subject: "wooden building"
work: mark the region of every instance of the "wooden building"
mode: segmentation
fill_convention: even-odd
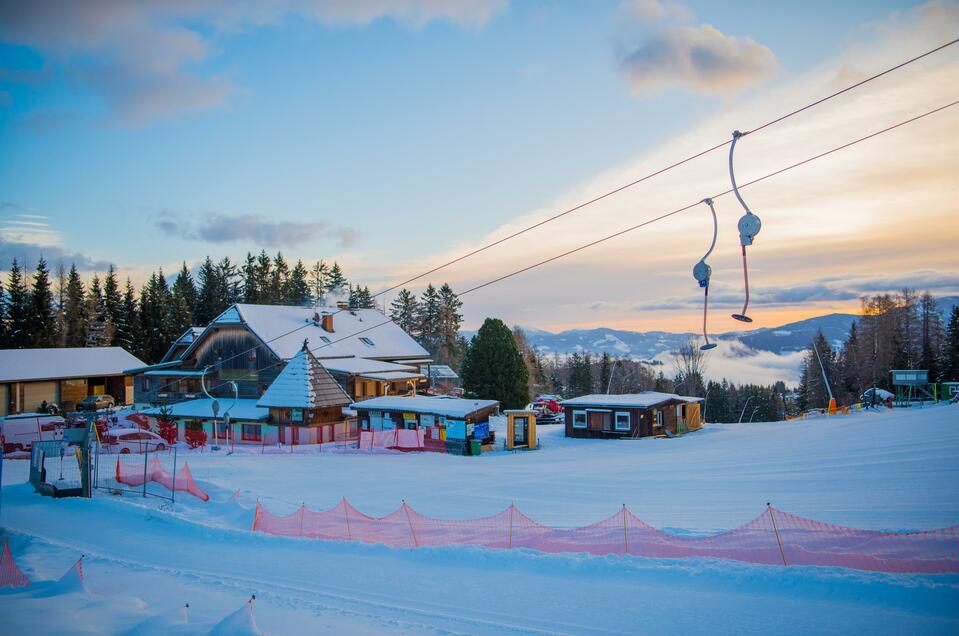
[[[420,369],[431,362],[428,352],[398,326],[375,309],[344,310],[328,307],[310,307],[236,304],[227,309],[202,330],[193,327],[180,337],[160,363],[135,370],[134,395],[137,404],[156,406],[203,398],[201,379],[208,367],[205,383],[215,397],[232,397],[231,382],[235,382],[242,399],[259,399],[277,378],[283,368],[300,350],[304,339],[308,339],[314,355],[336,378],[354,401],[373,396],[409,393],[427,385],[427,379]]]
[[[78,402],[91,395],[107,394],[115,398],[117,404],[132,403],[134,396],[132,376],[124,370],[145,365],[142,361],[120,347],[89,347],[84,348],[0,349],[0,416],[36,411],[44,402],[49,405],[55,404],[65,411],[73,410]]]
[[[643,393],[614,395],[602,394],[581,396],[561,402],[565,412],[565,437],[584,438],[633,438],[663,435],[679,435],[701,427],[700,406],[701,398],[648,391]]]
[[[316,444],[336,441],[349,425],[343,414],[343,408],[351,403],[351,399],[312,353],[305,342],[299,353],[293,357],[259,400],[257,405],[269,409],[268,423],[279,428],[280,444]]]

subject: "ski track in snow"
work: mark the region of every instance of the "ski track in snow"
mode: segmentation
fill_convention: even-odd
[[[959,475],[959,407],[938,407],[786,424],[717,425],[677,440],[601,441],[565,440],[560,426],[541,429],[544,449],[531,453],[495,453],[475,459],[427,454],[369,455],[185,455],[198,482],[212,494],[207,505],[184,495],[173,506],[154,500],[100,493],[92,500],[52,500],[35,495],[25,482],[27,461],[5,461],[2,517],[16,560],[33,580],[56,578],[83,552],[89,585],[97,599],[52,597],[48,613],[14,595],[0,593],[0,612],[10,625],[29,625],[31,633],[120,633],[149,617],[189,600],[198,635],[256,593],[255,615],[260,626],[271,633],[472,634],[786,633],[959,633],[959,576],[890,575],[829,568],[785,568],[700,559],[664,560],[494,550],[472,547],[397,549],[373,545],[268,536],[250,532],[253,499],[259,497],[273,513],[289,512],[304,501],[313,509],[329,508],[345,495],[366,514],[392,512],[403,498],[422,513],[451,518],[480,517],[512,502],[538,520],[555,525],[579,525],[606,517],[624,501],[644,520],[688,535],[729,529],[754,517],[768,499],[783,510],[845,525],[897,530],[929,529],[959,523],[954,486]],[[241,504],[229,499],[239,487]]]

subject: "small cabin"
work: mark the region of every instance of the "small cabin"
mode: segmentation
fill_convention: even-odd
[[[565,413],[565,436],[575,438],[631,438],[680,435],[701,428],[700,402],[702,398],[648,391],[643,393],[614,395],[602,394],[581,396],[561,402]]]
[[[385,443],[387,448],[395,447],[404,450],[431,450],[441,452],[452,452],[457,449],[462,450],[473,440],[487,446],[492,443],[494,436],[489,426],[489,418],[499,413],[499,402],[494,400],[482,400],[429,396],[382,396],[354,403],[351,407],[357,414],[357,422],[360,433],[360,446],[372,448]]]

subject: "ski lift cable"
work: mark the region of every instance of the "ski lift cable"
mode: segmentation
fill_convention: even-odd
[[[374,294],[372,298],[376,298],[503,243],[625,190],[735,142],[735,140],[726,140],[632,181],[561,212],[487,244]],[[741,136],[752,134],[774,125],[875,80],[958,43],[958,38],[952,40],[819,99],[745,132]],[[292,334],[306,327],[308,323],[268,340],[265,344]],[[246,354],[255,349],[250,349],[214,364],[213,367],[217,367],[231,360]],[[172,387],[177,381],[172,381],[156,390]],[[338,310],[333,313],[339,313],[345,310]]]
[[[724,141],[625,184],[615,188],[528,226],[486,244],[373,294],[373,298],[381,296],[485,251],[621,192],[650,179],[735,142],[735,139]],[[952,40],[823,97],[738,135],[743,136],[756,133],[835,98],[958,43],[959,37]]]
[[[689,210],[704,202],[697,201],[603,237],[501,276],[469,288],[456,294],[461,297],[515,276],[621,236],[641,228]],[[812,162],[920,120],[955,106],[959,105],[959,99],[928,111],[827,150],[739,185],[740,189],[751,186]],[[324,348],[357,336],[390,323],[390,318],[348,335],[314,347],[310,347],[309,351],[314,354]],[[709,198],[714,199],[727,195],[733,192],[732,187]],[[284,363],[280,361],[261,369],[266,370]],[[229,383],[225,382],[213,386],[213,390]]]

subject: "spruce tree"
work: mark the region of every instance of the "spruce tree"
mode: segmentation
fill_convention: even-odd
[[[290,273],[289,266],[279,251],[274,258],[272,271],[269,284],[270,294],[269,304],[278,305],[285,304],[284,290],[286,290]]]
[[[444,283],[440,288],[438,293],[439,301],[439,311],[437,323],[437,338],[436,353],[441,362],[457,367],[464,352],[459,350],[459,332],[463,317],[461,310],[463,303],[448,284]]]
[[[30,303],[30,294],[22,271],[16,259],[14,259],[9,273],[7,291],[8,343],[9,348],[30,348],[33,343],[30,319],[31,310]]]
[[[95,275],[91,282],[89,292],[86,298],[84,311],[86,330],[86,339],[85,346],[91,347],[106,346],[112,342],[114,327],[106,311],[104,298],[99,277]]]
[[[255,277],[257,292],[257,304],[271,304],[273,295],[270,287],[272,276],[273,262],[265,251],[261,249],[261,253],[257,256],[255,271]]]
[[[103,282],[103,299],[105,315],[110,324],[115,328],[121,310],[122,296],[116,272],[113,264],[109,265],[107,274]]]
[[[959,304],[952,307],[947,324],[946,331],[942,344],[940,357],[938,365],[942,381],[959,381]]]
[[[67,277],[67,284],[64,313],[64,322],[65,334],[64,339],[66,347],[85,347],[87,340],[85,294],[84,286],[75,265],[72,264]]]
[[[242,302],[248,304],[258,304],[260,292],[258,285],[258,270],[256,258],[252,254],[248,252],[244,263],[241,269],[242,285],[243,289],[242,294]]]
[[[601,357],[599,373],[599,381],[598,390],[604,394],[611,383],[610,381],[612,377],[612,362],[611,357],[608,352],[604,351]]]
[[[180,270],[174,282],[172,289],[172,294],[179,304],[181,301],[189,315],[191,322],[197,305],[198,293],[196,286],[185,262],[183,262]]]
[[[9,335],[8,328],[7,305],[7,301],[2,281],[0,279],[0,349],[4,349],[9,348]]]
[[[419,312],[416,338],[418,342],[432,354],[437,354],[440,333],[441,303],[440,296],[432,284],[429,284],[421,297],[419,304]]]
[[[322,305],[325,300],[325,296],[327,292],[327,285],[329,274],[328,268],[324,261],[320,260],[314,264],[310,271],[309,279],[309,283],[311,302],[317,305]]]
[[[205,326],[217,316],[223,309],[218,309],[220,305],[219,276],[218,268],[208,255],[201,265],[197,273],[199,286],[194,320],[196,324]],[[143,294],[141,294],[141,313],[143,305]],[[144,290],[145,294],[149,286]]]
[[[49,272],[45,259],[40,255],[37,266],[30,295],[30,314],[32,345],[38,348],[47,348],[55,346],[56,340],[55,318]]]
[[[348,283],[338,263],[334,261],[333,265],[330,269],[326,284],[326,294],[333,297],[340,295],[346,290]]]
[[[54,326],[56,347],[66,347],[66,338],[65,310],[66,304],[67,280],[65,268],[62,260],[59,260],[54,281]]]
[[[283,289],[283,304],[298,306],[308,306],[311,302],[311,291],[308,279],[308,272],[302,261],[298,260],[290,272]]]
[[[417,330],[419,311],[419,303],[415,296],[408,290],[404,288],[400,290],[396,298],[392,302],[390,308],[390,318],[410,336],[417,336]]]
[[[503,408],[523,408],[529,401],[528,372],[510,329],[499,319],[487,318],[469,345],[462,367],[462,374],[464,390],[467,396],[478,398],[498,400]]]
[[[121,302],[121,309],[116,326],[114,338],[114,345],[119,346],[140,357],[144,357],[140,335],[140,320],[135,292],[131,280],[127,278]]]

